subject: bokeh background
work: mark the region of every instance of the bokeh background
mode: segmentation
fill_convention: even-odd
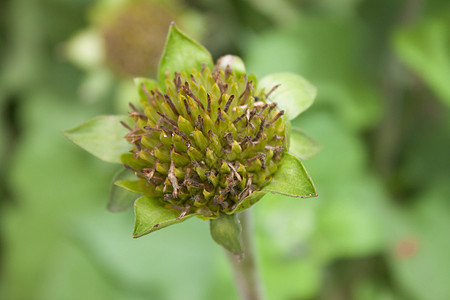
[[[237,299],[232,274],[222,250],[210,240],[207,223],[194,219],[137,240],[131,238],[133,215],[131,211],[121,214],[106,212],[110,181],[117,167],[101,162],[65,139],[62,132],[96,115],[127,112],[126,103],[135,96],[131,78],[138,76],[154,77],[169,22],[173,20],[190,35],[201,41],[212,53],[214,58],[230,53],[243,57],[248,71],[260,76],[279,71],[289,71],[303,75],[317,86],[319,92],[315,104],[293,122],[323,145],[323,151],[305,164],[318,189],[319,198],[295,199],[269,195],[252,208],[258,259],[268,300],[357,299],[450,300],[450,4],[448,0],[175,0],[171,1],[139,0],[92,1],[86,0],[3,0],[0,7],[0,299],[76,300],[81,299],[224,300]]]

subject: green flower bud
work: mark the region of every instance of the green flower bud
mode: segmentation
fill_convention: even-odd
[[[172,25],[169,30],[166,46],[159,63],[157,81],[136,77],[135,82],[139,88],[139,105],[130,104],[132,110],[128,116],[100,116],[64,133],[67,137],[85,149],[103,160],[114,163],[122,162],[127,169],[117,174],[111,190],[109,208],[118,212],[134,205],[135,216],[134,237],[139,237],[195,216],[204,219],[211,219],[211,233],[215,241],[238,256],[242,256],[239,238],[240,228],[235,214],[249,208],[269,192],[297,198],[313,197],[318,194],[300,159],[311,157],[321,148],[318,144],[297,128],[291,128],[289,121],[295,118],[313,103],[316,93],[315,87],[302,77],[291,73],[277,73],[265,76],[258,82],[254,75],[246,76],[243,61],[233,55],[220,58],[215,66],[208,51]]]
[[[285,126],[282,116],[285,112],[277,109],[276,103],[267,101],[264,90],[257,90],[255,82],[242,73],[237,74],[228,66],[224,68],[219,64],[212,70],[204,66],[201,70],[194,70],[189,74],[183,72],[167,75],[164,88],[148,90],[144,84],[140,87],[147,100],[140,102],[141,109],[132,106],[130,117],[135,125],[126,136],[127,141],[133,145],[132,152],[140,168],[132,168],[139,179],[154,188],[145,191],[162,191],[163,195],[160,200],[164,206],[183,214],[200,214],[206,217],[217,217],[222,213],[230,213],[244,198],[261,189],[269,183],[279,164],[286,149]],[[128,168],[128,160],[123,160]]]

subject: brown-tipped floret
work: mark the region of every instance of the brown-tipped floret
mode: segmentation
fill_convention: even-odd
[[[173,77],[166,79],[165,91],[157,89],[148,91],[143,84],[141,87],[147,99],[141,102],[142,111],[132,106],[130,117],[134,120],[135,128],[130,128],[126,138],[134,146],[131,154],[122,157],[123,163],[135,173],[148,187],[148,196],[160,197],[167,207],[176,210],[183,216],[190,213],[198,213],[206,217],[215,217],[221,212],[229,213],[246,197],[260,189],[270,181],[286,149],[285,121],[281,117],[284,112],[277,110],[275,103],[268,103],[263,90],[256,93],[256,84],[248,79],[245,75],[239,76],[227,67],[227,71],[203,69],[189,74],[175,73]]]

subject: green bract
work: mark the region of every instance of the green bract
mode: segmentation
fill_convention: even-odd
[[[71,140],[96,156],[110,162],[122,162],[126,168],[116,175],[110,195],[109,210],[122,211],[134,203],[135,217],[134,237],[139,237],[172,224],[181,222],[192,216],[211,220],[211,230],[214,240],[235,254],[241,255],[240,226],[235,214],[248,208],[259,200],[268,192],[303,198],[316,196],[316,191],[299,158],[305,159],[314,155],[320,148],[316,142],[297,129],[291,128],[289,120],[295,118],[312,104],[316,93],[315,87],[298,75],[287,73],[274,74],[264,77],[258,84],[254,75],[246,75],[244,64],[240,58],[229,55],[220,58],[214,66],[209,51],[185,35],[172,25],[160,63],[157,81],[143,78],[136,78],[139,99],[131,108],[129,116],[110,116],[97,118],[65,133]],[[293,146],[292,156],[289,152],[289,143]]]

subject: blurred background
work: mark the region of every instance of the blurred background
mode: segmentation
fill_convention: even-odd
[[[242,56],[249,71],[260,77],[273,72],[287,71],[301,74],[317,86],[319,92],[315,104],[293,122],[323,145],[323,151],[305,164],[318,189],[319,198],[297,199],[269,195],[252,208],[258,259],[268,300],[358,299],[450,300],[450,2],[446,0],[230,0],[175,0],[171,1],[139,0],[90,1],[86,0],[3,0],[0,7],[0,299],[75,299],[229,300],[238,298],[224,253],[210,238],[208,224],[196,218],[137,240],[131,238],[133,213],[114,214],[106,211],[110,180],[118,167],[100,161],[64,138],[62,131],[100,114],[125,113],[128,100],[136,98],[131,79],[136,76],[154,77],[170,20],[174,20],[184,31],[204,44],[216,58],[228,53]]]

